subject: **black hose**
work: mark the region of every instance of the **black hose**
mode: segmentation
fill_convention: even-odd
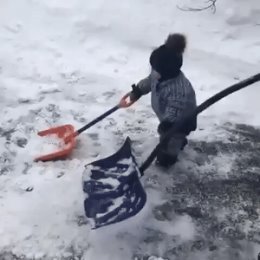
[[[229,95],[258,81],[260,81],[260,73],[259,73],[229,87],[216,94],[210,98],[205,101],[200,105],[189,115],[182,119],[171,128],[166,135],[161,141],[154,149],[152,152],[143,163],[140,168],[140,171],[143,177],[144,172],[151,164],[157,155],[159,150],[161,146],[165,144],[173,134],[185,124],[185,122],[196,116],[218,101]]]

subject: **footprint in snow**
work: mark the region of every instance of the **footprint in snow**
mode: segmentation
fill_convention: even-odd
[[[94,142],[93,145],[95,147],[100,147],[102,145],[98,142]]]
[[[17,138],[15,141],[16,145],[19,147],[24,148],[28,142],[29,141],[25,138]]]
[[[117,125],[117,121],[116,123],[115,119],[111,118],[107,118],[106,122],[107,120],[105,127],[104,125],[104,129],[110,128],[111,127],[115,127]]]
[[[115,94],[116,92],[112,90],[113,91],[109,91],[102,93],[102,95],[96,98],[96,102],[100,103],[104,103],[108,100],[112,98]]]
[[[71,111],[71,113],[73,117],[74,120],[80,123],[86,123],[87,122],[86,118],[83,117],[82,114],[77,112]]]
[[[85,216],[81,215],[82,216],[77,216],[77,220],[76,221],[78,226],[88,225],[89,223],[89,221]]]
[[[60,89],[56,88],[48,90],[41,90],[39,94],[44,95],[53,94],[57,93],[61,93],[62,91]]]
[[[12,137],[13,133],[14,133],[17,131],[13,128],[6,130],[0,127],[0,137],[5,137],[7,141],[10,141]]]
[[[112,90],[113,91],[108,91],[103,93],[102,96],[103,96],[107,99],[109,99],[114,96],[116,92],[115,93],[115,89],[114,91]]]
[[[22,28],[22,25],[20,24],[17,24],[13,25],[4,25],[4,28],[8,31],[12,33],[16,34],[20,32]]]
[[[27,162],[24,163],[24,168],[22,172],[23,174],[27,174],[30,169],[32,168],[32,164],[31,164]]]
[[[95,141],[96,141],[100,138],[99,137],[98,133],[89,133],[87,134],[90,138],[91,139]]]

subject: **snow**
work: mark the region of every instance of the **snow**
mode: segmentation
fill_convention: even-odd
[[[188,48],[185,56],[183,69],[194,85],[199,103],[233,83],[259,72],[260,64],[259,50],[260,44],[259,28],[260,0],[243,0],[217,1],[215,15],[209,11],[195,12],[184,12],[175,7],[185,5],[195,7],[204,5],[204,1],[144,0],[120,1],[46,0],[5,0],[0,2],[0,119],[0,259],[10,254],[27,259],[58,259],[66,258],[77,259],[146,259],[212,259],[216,257],[229,260],[237,252],[236,259],[255,259],[260,249],[257,234],[250,240],[253,231],[260,232],[259,212],[238,211],[235,215],[232,206],[239,206],[230,194],[230,209],[220,205],[205,205],[194,200],[197,195],[201,199],[204,194],[196,194],[188,198],[192,186],[175,192],[183,180],[192,185],[195,181],[216,180],[220,181],[240,179],[240,171],[233,173],[236,159],[242,160],[249,150],[231,154],[200,151],[193,149],[193,144],[186,149],[173,173],[160,171],[153,166],[147,170],[142,181],[147,193],[147,203],[139,214],[121,223],[93,231],[89,220],[85,218],[83,205],[82,176],[86,164],[114,153],[123,143],[127,136],[131,137],[137,160],[141,163],[157,143],[157,120],[151,110],[149,96],[145,97],[128,109],[121,109],[77,137],[77,146],[67,160],[54,162],[32,162],[36,156],[55,151],[61,144],[56,138],[38,137],[37,132],[47,128],[68,123],[77,129],[115,105],[125,93],[131,90],[131,85],[149,73],[149,55],[152,49],[162,43],[170,32],[184,32],[188,38]],[[226,98],[199,115],[199,130],[192,134],[190,140],[196,144],[219,142],[230,145],[230,138],[236,139],[236,145],[241,143],[239,135],[231,131],[234,123],[260,127],[259,108],[260,84],[257,83]],[[214,213],[220,223],[231,226],[236,223],[246,237],[228,244],[227,234],[218,233],[214,246],[218,248],[212,251],[202,246],[199,250],[196,242],[204,235],[204,243],[212,240],[209,227],[215,220],[191,218],[181,206],[186,205],[208,207],[208,214]],[[257,166],[251,165],[246,176],[252,176],[258,170]],[[256,141],[250,144],[256,155],[259,149]],[[252,209],[259,209],[259,202],[252,198]],[[241,197],[251,193],[244,191],[241,185]],[[214,196],[208,195],[208,199],[214,200]],[[182,201],[182,205],[176,205],[177,201]],[[250,206],[248,200],[245,209]],[[196,214],[195,208],[190,214]],[[243,222],[243,216],[249,219]]]
[[[120,184],[118,180],[115,179],[110,177],[110,178],[101,179],[101,182],[104,184],[108,184],[115,188],[119,186],[119,184]]]
[[[150,260],[165,260],[163,258],[154,256],[151,256],[147,259]]]
[[[121,177],[126,177],[137,171],[137,174],[140,175],[140,172],[133,160],[132,156],[131,158],[125,158],[118,161],[116,163],[121,166],[119,170],[118,167],[112,167],[108,169],[105,169],[105,170],[98,166],[93,166],[92,164],[88,165],[87,164],[83,173],[83,182],[87,182],[87,181],[91,180],[92,172],[93,171],[97,171],[105,174],[105,178],[99,178],[98,181],[104,184],[110,184],[112,188],[113,187],[118,187],[120,183],[117,179]],[[112,177],[107,177],[108,175]],[[124,167],[123,169],[122,167],[123,165]]]
[[[112,205],[108,208],[106,213],[112,212],[112,211],[121,206],[123,202],[123,198],[122,197],[118,197],[120,198],[116,198],[113,202],[113,205]],[[105,215],[105,213],[103,214],[97,214],[97,218],[101,217]]]
[[[36,137],[31,139],[27,146],[28,150],[29,150],[39,155],[39,156],[44,155],[58,151],[63,150],[65,146],[65,144],[63,140],[58,138],[56,135],[47,135],[49,136],[41,137]]]

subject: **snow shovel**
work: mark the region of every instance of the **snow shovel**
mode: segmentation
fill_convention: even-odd
[[[118,104],[106,112],[87,124],[78,130],[75,131],[75,129],[72,125],[68,124],[52,128],[38,132],[38,135],[42,137],[45,136],[55,135],[56,137],[60,139],[64,142],[64,148],[55,152],[37,157],[34,161],[46,161],[66,159],[72,152],[76,144],[76,140],[75,138],[84,131],[111,114],[116,111],[120,108],[126,108],[132,105],[134,102],[129,100],[129,94],[131,93],[126,93],[128,94],[124,95]]]
[[[140,182],[140,177],[144,176],[144,171],[149,167],[155,158],[160,148],[170,137],[174,133],[188,120],[197,115],[221,99],[235,92],[260,80],[260,73],[229,87],[208,99],[196,108],[194,112],[181,120],[168,132],[166,136],[155,148],[139,169],[131,149],[131,144],[128,136],[124,144],[117,153],[109,157],[91,163],[85,166],[83,177],[83,190],[86,195],[84,203],[85,214],[92,222],[92,228],[95,229],[123,221],[139,213],[146,203],[146,194]]]
[[[109,157],[93,162],[90,164],[85,166],[85,170],[83,174],[83,189],[85,194],[87,194],[84,203],[85,212],[87,217],[94,220],[92,227],[94,229],[121,221],[138,213],[143,207],[146,201],[146,194],[140,182],[141,173],[139,171],[138,166],[131,150],[131,139],[128,137],[123,145],[118,152]]]

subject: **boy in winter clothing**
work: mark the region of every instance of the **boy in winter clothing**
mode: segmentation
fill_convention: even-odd
[[[162,45],[153,51],[150,57],[150,64],[152,68],[150,75],[142,80],[136,85],[131,86],[133,89],[130,95],[130,99],[134,101],[138,100],[141,96],[151,92],[151,105],[160,122],[158,128],[158,132],[162,140],[168,131],[174,124],[196,108],[196,96],[193,88],[190,82],[185,76],[181,69],[183,61],[183,57],[182,57],[186,47],[186,39],[184,35],[180,34],[170,34],[163,45]],[[195,131],[197,127],[197,118],[194,118],[185,124],[180,131],[172,136],[164,147],[162,147],[157,157],[157,163],[162,166],[168,167],[174,164],[177,160],[179,152],[182,150],[187,143],[186,137],[190,134],[191,131]]]

